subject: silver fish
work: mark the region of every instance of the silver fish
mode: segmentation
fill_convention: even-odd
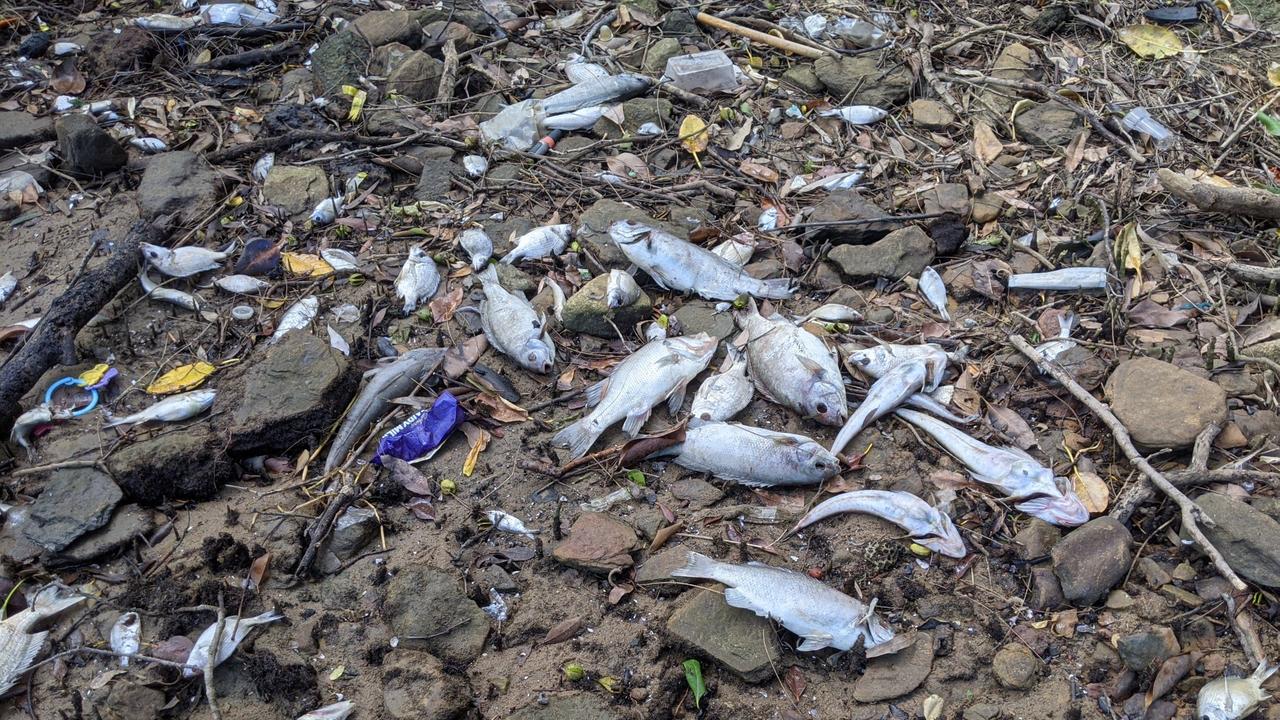
[[[951,412],[942,398],[929,393],[915,393],[907,399],[904,404],[924,411],[954,424],[965,425],[974,423],[981,419],[981,415],[958,416]],[[934,392],[941,396],[943,390],[954,390],[954,386],[947,386]]]
[[[585,80],[539,101],[542,109],[547,115],[557,115],[632,97],[649,89],[654,84],[651,79],[641,75],[627,74],[609,76]]]
[[[631,275],[621,270],[612,269],[608,278],[606,295],[608,307],[613,308],[627,307],[639,300],[642,292]]]
[[[33,663],[43,648],[48,632],[30,632],[48,619],[83,602],[86,598],[59,584],[53,584],[41,589],[33,600],[31,606],[8,617],[0,625],[0,694],[7,693],[22,675]]]
[[[571,457],[580,457],[586,453],[604,431],[619,421],[624,421],[623,431],[631,437],[636,435],[650,415],[652,408],[666,400],[669,412],[674,414],[682,404],[688,383],[709,364],[716,347],[716,340],[705,333],[695,335],[649,342],[616,366],[610,377],[586,389],[587,406],[594,408],[588,415],[561,430],[553,439],[554,445],[570,448]]]
[[[340,196],[325,199],[319,202],[313,209],[308,219],[314,224],[320,226],[327,225],[335,221],[342,210],[344,206],[344,198]]]
[[[816,336],[779,317],[767,318],[761,316],[753,302],[746,311],[739,314],[737,321],[747,337],[746,354],[750,376],[759,392],[772,402],[789,408],[805,417],[810,417],[825,425],[838,426],[843,424],[848,414],[844,385],[834,353]]]
[[[793,282],[789,279],[760,280],[749,275],[739,266],[712,252],[663,231],[629,220],[619,220],[610,225],[609,233],[611,238],[629,260],[643,270],[663,288],[684,293],[692,292],[706,299],[731,301],[744,294],[762,298],[786,299],[794,295]]]
[[[562,253],[573,234],[573,226],[566,224],[561,224],[535,228],[516,239],[514,249],[500,260],[505,264],[512,264],[523,259],[536,259]]]
[[[823,110],[818,113],[821,117],[837,117],[852,125],[866,125],[873,124],[887,117],[889,113],[885,110],[877,107],[865,105],[855,105]]]
[[[322,259],[332,267],[336,273],[352,273],[360,271],[360,262],[358,258],[348,251],[336,248],[327,248],[320,252]]]
[[[691,426],[706,422],[722,422],[730,419],[745,408],[750,402],[754,393],[754,388],[750,379],[746,376],[747,366],[745,355],[734,347],[728,346],[727,356],[719,372],[707,377],[698,388],[692,401],[689,422]]]
[[[0,276],[0,303],[2,303],[10,297],[18,285],[18,281],[15,275],[11,272],[7,272],[2,276]]]
[[[1007,281],[1007,290],[1054,291],[1098,291],[1105,290],[1109,284],[1106,268],[1084,267],[1072,267],[1053,271],[1011,275]]]
[[[256,161],[251,171],[253,179],[260,183],[264,183],[275,162],[275,154],[272,152],[265,154]]]
[[[140,616],[135,612],[126,612],[119,617],[112,627],[110,634],[110,646],[112,651],[121,655],[120,660],[121,667],[129,667],[129,656],[137,654],[141,646],[140,634],[141,630]]]
[[[318,314],[319,310],[319,300],[313,296],[309,296],[298,301],[288,308],[282,316],[267,344],[275,344],[288,333],[292,331],[304,329],[310,326]]]
[[[537,541],[537,532],[530,529],[518,518],[500,510],[489,510],[484,513],[494,530],[510,534],[521,535]]]
[[[826,500],[815,507],[798,522],[795,529],[799,530],[831,516],[843,513],[861,513],[874,515],[897,525],[910,533],[915,542],[935,552],[954,558],[962,558],[968,555],[964,543],[949,516],[933,507],[917,496],[906,492],[871,490],[861,490],[842,493]]]
[[[202,389],[170,396],[137,413],[118,418],[111,415],[104,409],[109,421],[103,427],[110,427],[157,422],[177,422],[192,418],[211,407],[216,397],[216,389]]]
[[[539,314],[521,294],[513,293],[503,288],[497,276],[496,268],[490,265],[477,275],[484,289],[485,297],[480,306],[482,328],[490,343],[498,350],[525,369],[544,374],[552,371],[555,360],[555,346],[546,326],[545,317]]]
[[[489,262],[493,253],[493,244],[491,239],[482,228],[470,228],[463,231],[459,236],[459,245],[470,256],[472,269],[477,272],[483,269]]]
[[[223,621],[223,629],[218,647],[212,663],[215,668],[229,658],[254,627],[284,619],[284,615],[272,610],[247,619],[236,616],[226,616]],[[213,647],[218,625],[215,620],[196,640],[182,670],[183,676],[189,678],[204,674]]]
[[[157,138],[149,137],[136,138],[136,137],[129,140],[129,144],[133,147],[145,153],[152,154],[162,152],[168,150],[168,146],[164,141]]]
[[[169,14],[158,13],[137,18],[134,23],[143,29],[155,32],[178,32],[188,30],[197,26],[204,22],[204,18],[199,15],[188,17],[180,17]]]
[[[562,68],[569,82],[576,84],[598,79],[610,77],[610,73],[601,65],[589,62],[580,55],[575,53],[570,55],[564,63]]]
[[[823,322],[836,323],[861,321],[863,316],[850,306],[836,303],[829,303],[814,309],[804,316],[804,320],[817,320]]]
[[[933,373],[927,386],[929,392],[939,385],[945,373],[947,362],[952,358],[936,344],[905,345],[899,344],[881,343],[869,348],[862,348],[851,344],[841,345],[840,354],[844,357],[846,366],[852,371],[856,370],[874,378],[881,377],[904,360],[925,360]]]
[[[1272,696],[1262,690],[1261,686],[1280,666],[1268,666],[1264,661],[1248,678],[1232,678],[1222,677],[1208,682],[1201,689],[1197,698],[1196,720],[1242,720]]]
[[[202,304],[198,297],[182,291],[166,287],[162,287],[150,279],[145,272],[138,276],[146,296],[154,300],[175,305],[182,308],[198,312]]]
[[[433,258],[419,247],[412,247],[407,259],[396,278],[395,285],[397,296],[403,300],[403,313],[407,315],[415,310],[420,302],[429,301],[439,288],[441,280],[440,274]]]
[[[869,606],[802,573],[758,563],[742,565],[721,562],[690,551],[686,565],[671,572],[672,576],[713,580],[727,586],[723,596],[728,605],[749,610],[758,615],[772,619],[804,640],[796,650],[808,652],[831,647],[849,651],[861,638],[868,649],[892,640],[895,635],[874,612],[874,602]]]
[[[943,322],[950,322],[951,319],[947,307],[947,294],[945,285],[941,277],[931,265],[923,270],[919,279],[919,290],[924,297],[937,311]]]
[[[563,310],[567,300],[564,292],[559,283],[549,277],[545,277],[540,281],[539,288],[539,293],[543,287],[549,290],[552,296],[552,311],[554,316],[558,321],[563,322]]]
[[[929,377],[929,369],[924,361],[905,361],[895,366],[871,384],[864,399],[850,416],[833,441],[830,449],[833,454],[839,454],[860,432],[877,419],[887,414],[902,404],[909,398],[923,389]]]
[[[355,704],[351,701],[345,700],[316,709],[301,716],[296,720],[344,720],[352,714],[356,708]]]
[[[994,487],[1015,502],[1015,508],[1052,524],[1071,527],[1083,524],[1089,520],[1089,512],[1066,481],[1058,482],[1050,468],[1046,468],[1024,451],[1012,447],[1004,448],[987,445],[940,421],[918,412],[900,408],[894,414],[925,432],[962,463],[976,481]]]
[[[558,130],[571,131],[589,128],[596,124],[605,113],[609,110],[608,106],[596,105],[578,109],[571,112],[553,115],[545,118],[542,123],[543,127],[549,130]]]
[[[753,244],[741,241],[735,238],[730,238],[712,248],[711,252],[740,267],[745,266],[750,260],[756,248]]]
[[[255,277],[239,274],[218,278],[214,281],[215,285],[224,291],[239,294],[258,294],[270,288],[270,283]]]
[[[166,276],[177,278],[182,278],[217,269],[236,247],[237,242],[233,241],[228,247],[220,251],[215,251],[200,247],[188,246],[172,249],[147,243],[140,243],[140,248],[146,262]]]
[[[43,403],[21,414],[14,422],[10,436],[10,442],[17,444],[26,450],[29,458],[34,460],[35,454],[32,433],[38,426],[69,419],[71,416],[69,411],[54,412],[48,405]]]
[[[363,386],[348,410],[334,437],[325,461],[324,472],[329,473],[340,463],[362,435],[380,418],[387,412],[391,400],[405,395],[436,368],[444,357],[445,348],[415,348],[365,373]]]
[[[682,443],[658,452],[654,456],[673,456],[673,462],[690,470],[708,473],[716,477],[752,487],[773,487],[817,484],[838,474],[840,470],[839,462],[833,455],[812,439],[801,435],[773,431],[734,423],[712,422],[690,427]]]

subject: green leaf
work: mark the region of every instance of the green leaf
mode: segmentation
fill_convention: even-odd
[[[635,469],[628,472],[628,479],[639,487],[646,487],[646,479],[644,473],[637,469]]]
[[[1258,112],[1255,117],[1264,128],[1268,135],[1275,137],[1280,137],[1280,121],[1273,117],[1263,112]]]
[[[695,708],[700,709],[700,700],[706,693],[706,687],[703,680],[701,667],[699,661],[695,659],[690,659],[682,662],[686,681],[694,697],[695,703]]]

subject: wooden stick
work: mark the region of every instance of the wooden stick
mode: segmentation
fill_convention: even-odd
[[[1211,560],[1218,571],[1238,591],[1244,592],[1247,586],[1202,532],[1200,523],[1213,528],[1213,520],[1205,515],[1200,507],[1174,486],[1164,475],[1154,468],[1136,448],[1124,424],[1113,414],[1108,406],[1094,397],[1074,380],[1071,375],[1056,364],[1047,360],[1021,336],[1014,334],[1009,337],[1009,342],[1024,355],[1057,381],[1108,426],[1116,442],[1129,459],[1151,482],[1180,507],[1183,527]]]
[[[1192,461],[1188,470],[1171,472],[1166,476],[1175,487],[1182,487],[1193,484],[1195,479],[1210,476],[1207,467],[1208,456],[1212,448],[1211,443],[1221,430],[1219,424],[1210,422],[1198,435],[1194,446]],[[1123,523],[1127,522],[1137,507],[1154,497],[1154,489],[1150,483],[1139,482],[1129,488],[1117,498],[1109,515]],[[1181,476],[1185,476],[1193,482],[1179,481]]]
[[[1267,219],[1280,219],[1280,197],[1261,189],[1238,187],[1221,187],[1194,180],[1165,168],[1160,168],[1157,172],[1157,177],[1164,189],[1173,195],[1204,211],[1235,215],[1244,215]]]
[[[812,59],[828,56],[824,51],[756,30],[710,15],[704,12],[699,12],[696,16],[696,20],[701,24],[728,32],[793,54]]]

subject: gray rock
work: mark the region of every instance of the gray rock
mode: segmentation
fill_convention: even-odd
[[[351,24],[351,29],[366,40],[371,47],[379,47],[394,43],[400,43],[415,49],[421,46],[424,40],[421,12],[409,10],[386,10],[369,12],[359,15]]]
[[[933,653],[933,637],[927,632],[919,632],[912,645],[894,654],[878,657],[869,661],[864,672],[854,684],[853,699],[863,703],[879,702],[903,696],[913,691],[922,684],[932,669]]]
[[[449,672],[437,659],[416,654],[395,653],[382,664],[383,707],[387,717],[397,720],[460,720],[466,716],[471,704],[471,691],[463,673]]]
[[[929,99],[917,99],[910,104],[912,122],[916,125],[929,130],[944,130],[949,128],[957,121],[954,113],[944,104],[938,101]]]
[[[1221,425],[1226,421],[1226,395],[1220,386],[1168,363],[1144,356],[1119,363],[1106,382],[1105,391],[1113,412],[1124,424],[1136,444],[1149,448],[1183,448],[1192,446],[1202,428],[1211,422]]]
[[[909,68],[901,64],[892,64],[881,68],[878,58],[870,55],[837,58],[827,56],[819,57],[814,64],[815,73],[837,105],[870,105],[886,109],[900,103],[906,99],[914,82],[914,76]]]
[[[898,279],[907,276],[918,276],[932,261],[935,255],[935,247],[931,238],[920,227],[910,226],[891,232],[882,239],[866,246],[850,245],[840,245],[830,250],[829,259],[839,266],[844,275],[855,280],[868,280],[880,277]]]
[[[664,72],[669,59],[683,53],[680,42],[675,38],[666,37],[660,39],[647,49],[641,68],[644,72],[658,77]]]
[[[950,213],[964,217],[968,217],[970,205],[968,187],[961,183],[941,183],[924,193],[922,198],[925,213]]]
[[[136,681],[125,675],[112,680],[104,686],[87,689],[82,694],[89,708],[85,717],[91,720],[135,720],[139,718],[158,718],[166,704],[166,697],[163,691],[146,686],[141,680]]]
[[[854,190],[844,190],[831,193],[814,208],[807,221],[817,223],[836,222],[852,220],[864,220],[892,215]],[[835,243],[865,244],[882,238],[897,227],[897,223],[873,222],[828,227],[820,230],[818,235]]]
[[[605,575],[616,569],[630,567],[634,562],[630,554],[640,546],[635,530],[628,524],[607,513],[586,512],[578,516],[570,529],[567,537],[555,547],[552,554],[554,559],[562,564],[585,571]]]
[[[1066,145],[1074,138],[1083,124],[1080,116],[1056,102],[1047,102],[1033,105],[1020,113],[1014,120],[1014,126],[1019,138],[1036,145],[1057,147]]]
[[[460,589],[454,573],[432,567],[406,567],[388,582],[384,613],[402,648],[425,650],[446,664],[468,665],[482,653],[490,627],[488,616]]]
[[[649,557],[638,566],[634,578],[637,583],[645,586],[663,596],[675,596],[688,588],[687,580],[683,580],[672,575],[674,571],[684,566],[688,558],[688,550],[681,547],[668,547]]]
[[[452,186],[452,175],[456,167],[453,161],[453,150],[447,147],[428,147],[418,153],[418,158],[422,163],[422,170],[413,194],[414,198],[421,201],[442,201]]]
[[[206,420],[196,420],[159,435],[145,436],[134,442],[121,446],[105,460],[108,469],[127,498],[144,505],[156,505],[168,499],[186,499],[201,500],[213,497],[221,484],[233,480],[237,474],[233,465],[223,454],[225,439],[216,434]]]
[[[82,536],[61,551],[50,561],[51,565],[60,566],[86,563],[115,553],[129,546],[135,539],[146,536],[156,528],[155,512],[132,504],[127,504],[117,508],[106,525]]]
[[[976,704],[966,709],[962,716],[963,720],[998,720],[1001,716],[1001,711],[998,706],[989,704]]]
[[[1127,528],[1114,518],[1102,517],[1093,520],[1072,531],[1052,549],[1053,569],[1060,582],[1065,599],[1076,605],[1093,605],[1114,586],[1122,580],[1128,571],[1132,557],[1131,550],[1132,538]]]
[[[176,213],[181,222],[185,224],[196,222],[208,215],[219,202],[218,176],[201,155],[188,151],[175,151],[156,155],[148,161],[137,191],[139,209],[143,217],[148,219],[167,214]]]
[[[491,588],[504,593],[512,593],[521,591],[517,581],[505,570],[495,565],[490,565],[476,576],[476,583],[483,588]]]
[[[972,202],[971,218],[973,222],[982,224],[992,221],[998,218],[1004,206],[1004,199],[993,193],[989,193],[984,190],[980,190],[974,194]]]
[[[674,107],[670,101],[664,98],[646,97],[630,99],[622,104],[623,122],[621,129],[610,119],[602,118],[592,126],[593,132],[605,139],[619,139],[625,134],[635,134],[643,124],[653,123],[665,128],[671,124]]]
[[[497,263],[494,266],[501,285],[506,289],[512,292],[530,293],[537,288],[537,282],[528,274],[511,264]]]
[[[1025,645],[1016,642],[1000,648],[992,659],[992,671],[995,678],[1001,686],[1022,691],[1031,687],[1035,684],[1041,663]]]
[[[1008,80],[1033,80],[1038,78],[1039,74],[1037,66],[1038,62],[1036,54],[1028,47],[1020,43],[1013,43],[1003,49],[993,65],[991,75],[996,78]],[[1016,97],[1005,88],[990,88],[980,92],[984,107],[988,107],[997,115],[1006,116],[1012,109]]]
[[[866,314],[867,320],[872,323],[879,324],[888,324],[893,322],[896,316],[893,308],[882,306],[877,306],[868,310]]]
[[[1233,420],[1244,435],[1252,441],[1266,437],[1273,440],[1280,439],[1280,415],[1273,411],[1264,409],[1257,409],[1250,413],[1240,410],[1232,412]]]
[[[0,111],[0,149],[9,149],[22,147],[26,145],[54,138],[54,124],[51,118],[43,117],[37,117],[25,112],[17,111]]]
[[[312,80],[315,93],[319,96],[335,98],[342,96],[340,88],[344,85],[358,85],[359,78],[364,74],[374,47],[368,40],[351,30],[343,30],[331,34],[321,41],[311,57]]]
[[[628,263],[625,257],[609,238],[608,229],[613,222],[620,220],[629,220],[647,225],[670,233],[682,239],[687,239],[689,230],[676,223],[657,221],[638,208],[614,200],[604,199],[595,203],[579,216],[577,239],[584,244],[607,266],[625,267]]]
[[[334,574],[342,570],[346,563],[356,558],[367,544],[376,536],[379,525],[376,513],[372,509],[355,507],[350,507],[336,519],[331,533],[322,546],[318,555],[318,569],[325,574]]]
[[[22,527],[27,539],[49,551],[57,552],[72,544],[77,538],[106,525],[123,494],[110,476],[94,468],[74,468],[54,471],[40,494],[29,509],[27,522]]]
[[[387,90],[417,101],[431,101],[435,99],[443,70],[443,62],[432,57],[421,51],[414,51],[389,73],[386,85]]]
[[[1221,553],[1233,570],[1247,579],[1269,587],[1280,587],[1280,523],[1264,513],[1240,501],[1219,494],[1207,493],[1194,499],[1217,526],[1212,528],[1201,526],[1205,536]]]
[[[1138,572],[1142,575],[1147,586],[1153,589],[1158,589],[1164,585],[1172,582],[1172,576],[1156,561],[1150,557],[1143,557],[1137,561],[1136,568]]]
[[[400,42],[394,42],[377,47],[372,56],[372,70],[378,74],[385,75],[405,61],[414,50],[409,46]]]
[[[1013,539],[1016,551],[1021,558],[1025,560],[1046,556],[1063,536],[1060,529],[1038,518],[1033,518],[1027,526],[1016,534]]]
[[[1163,661],[1180,653],[1181,649],[1173,630],[1167,627],[1157,627],[1149,630],[1123,636],[1117,641],[1116,648],[1121,658],[1128,667],[1137,672],[1142,672],[1156,668]]]
[[[650,319],[652,311],[652,303],[647,293],[641,291],[639,298],[630,305],[618,308],[609,308],[607,302],[608,274],[601,274],[594,278],[567,299],[563,311],[563,325],[570,330],[607,338],[616,338],[621,331],[625,336],[637,323]]]
[[[63,168],[70,173],[81,176],[95,177],[112,173],[127,163],[127,155],[124,149],[112,136],[99,126],[92,116],[84,113],[72,113],[58,118],[55,126],[58,143],[58,151],[62,159]]]
[[[322,168],[316,165],[304,166],[274,165],[269,172],[263,186],[263,198],[267,204],[282,208],[285,213],[296,220],[305,220],[319,202],[331,196],[331,190],[328,176]]]
[[[686,335],[693,335],[701,332],[705,332],[719,340],[723,340],[735,332],[735,322],[731,312],[716,312],[714,303],[706,301],[694,300],[685,303],[674,314],[675,319],[679,322]]]
[[[1052,567],[1041,565],[1032,568],[1032,593],[1027,602],[1034,608],[1041,610],[1050,610],[1065,606],[1066,602],[1060,582]]]
[[[689,477],[677,481],[671,484],[670,489],[673,496],[688,503],[694,508],[703,508],[714,504],[724,497],[724,492],[715,486],[697,477]]]
[[[546,698],[545,705],[541,702],[535,702],[519,709],[508,716],[509,720],[624,720],[621,712],[597,694],[589,693],[569,693],[552,695]]]
[[[797,63],[782,74],[781,78],[783,82],[807,94],[816,95],[823,91],[824,86],[811,63]]]
[[[782,276],[784,270],[784,266],[782,262],[774,258],[766,258],[746,265],[743,269],[749,276],[759,279],[768,279]]]
[[[683,602],[673,612],[667,624],[667,630],[675,640],[701,656],[715,662],[749,682],[759,682],[773,678],[773,667],[777,664],[780,654],[777,634],[769,620],[755,615],[752,611],[728,606],[720,593],[706,590],[698,590],[686,594]]]
[[[309,67],[301,67],[285,72],[280,78],[277,102],[285,102],[299,98],[299,90],[309,90],[314,87],[313,75]]]

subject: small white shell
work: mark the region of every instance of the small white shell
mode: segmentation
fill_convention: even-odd
[[[478,155],[468,155],[463,158],[463,168],[470,177],[479,177],[484,175],[488,171],[489,163],[485,157]]]
[[[162,152],[168,150],[168,145],[158,138],[148,137],[141,138],[132,138],[129,142],[130,145],[146,153],[150,154]]]

